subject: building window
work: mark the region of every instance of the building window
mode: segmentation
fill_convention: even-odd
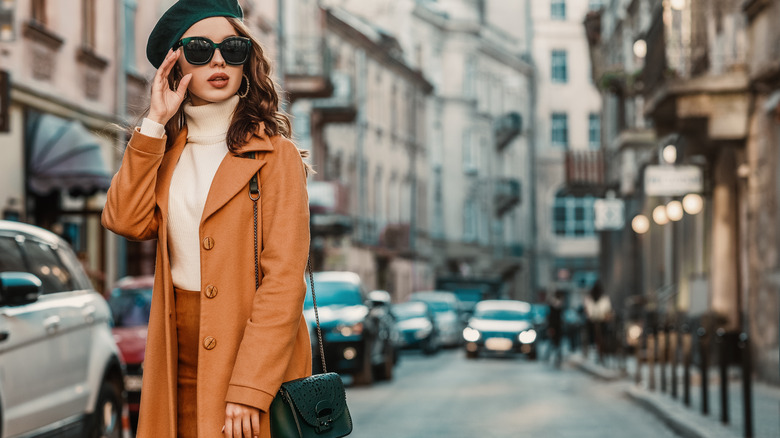
[[[567,52],[564,50],[553,50],[551,57],[551,78],[552,82],[557,83],[567,83]]]
[[[568,117],[566,113],[553,113],[551,119],[551,139],[552,145],[562,147],[568,147]]]
[[[463,132],[463,144],[462,149],[463,169],[464,173],[471,174],[476,173],[478,169],[478,155],[476,149],[477,149],[470,130],[468,129]]]
[[[476,241],[478,230],[478,216],[477,203],[472,199],[467,199],[465,202],[463,212],[464,210],[463,237],[464,241],[469,242]]]
[[[554,20],[566,20],[566,0],[552,0],[551,5],[551,18]]]
[[[31,16],[32,20],[40,24],[45,25],[49,22],[47,21],[46,6],[46,0],[32,0],[31,7],[32,7]]]
[[[577,197],[559,193],[555,199],[553,210],[553,224],[554,232],[557,236],[578,238],[581,237],[587,237],[595,235],[594,224],[594,202],[595,198],[591,196]]]
[[[589,142],[589,147],[592,149],[600,149],[600,115],[596,113],[590,113],[589,116],[589,130],[588,134]]]
[[[95,0],[82,0],[83,26],[82,44],[84,48],[94,49],[96,41],[96,4]]]
[[[133,72],[137,71],[135,37],[136,33],[135,28],[136,26],[137,0],[125,0],[125,30],[124,28],[125,36],[123,43],[124,43],[125,62],[126,71]]]
[[[593,11],[600,10],[603,6],[603,0],[589,0],[589,10]]]

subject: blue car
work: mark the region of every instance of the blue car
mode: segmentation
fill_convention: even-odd
[[[355,383],[359,385],[371,384],[375,380],[391,380],[396,361],[395,348],[392,338],[394,320],[385,302],[369,300],[359,275],[352,272],[320,272],[314,274],[314,285],[323,339],[323,348],[328,371],[353,375]],[[317,338],[312,296],[309,286],[304,306],[306,320],[309,324],[313,351],[313,365],[315,369],[321,368],[320,351]]]
[[[399,338],[398,343],[399,348],[404,349],[419,349],[425,354],[435,354],[440,348],[440,341],[438,329],[436,325],[436,318],[435,313],[431,306],[427,303],[419,301],[411,301],[394,305],[392,309],[392,312],[396,319],[396,329]]]

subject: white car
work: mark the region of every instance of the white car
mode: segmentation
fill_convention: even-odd
[[[79,437],[122,437],[122,411],[124,403],[123,364],[110,328],[111,318],[109,308],[104,298],[94,290],[82,267],[67,242],[50,232],[34,226],[0,220],[0,437],[34,437],[38,436]]]
[[[460,302],[454,293],[446,291],[421,291],[412,293],[409,299],[411,301],[420,301],[428,303],[433,309],[435,314],[435,320],[441,343],[445,346],[450,347],[455,347],[461,344],[461,335],[462,327],[459,315]]]

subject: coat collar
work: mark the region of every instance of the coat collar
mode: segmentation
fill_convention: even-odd
[[[204,208],[201,223],[225,204],[239,191],[247,186],[253,175],[257,173],[266,162],[265,154],[274,150],[273,144],[264,132],[264,126],[262,122],[256,131],[246,143],[235,152],[228,152],[218,168],[211,185]],[[159,169],[156,190],[156,200],[162,214],[163,221],[167,223],[169,190],[173,174],[177,164],[187,142],[187,130],[186,125],[175,139],[172,146],[165,154]],[[246,154],[260,152],[255,160],[245,156]]]

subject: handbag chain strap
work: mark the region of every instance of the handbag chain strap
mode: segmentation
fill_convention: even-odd
[[[258,177],[258,173],[254,173],[249,185],[249,197],[253,202],[253,206],[254,256],[255,278],[255,285],[256,291],[259,287],[259,266],[258,243],[258,207],[257,202],[260,198],[260,194]],[[311,288],[313,304],[316,322],[318,342],[323,373],[327,373],[322,335],[317,306],[311,262],[311,257],[309,253],[307,260],[307,266]],[[252,158],[255,158],[256,154],[252,152]]]

